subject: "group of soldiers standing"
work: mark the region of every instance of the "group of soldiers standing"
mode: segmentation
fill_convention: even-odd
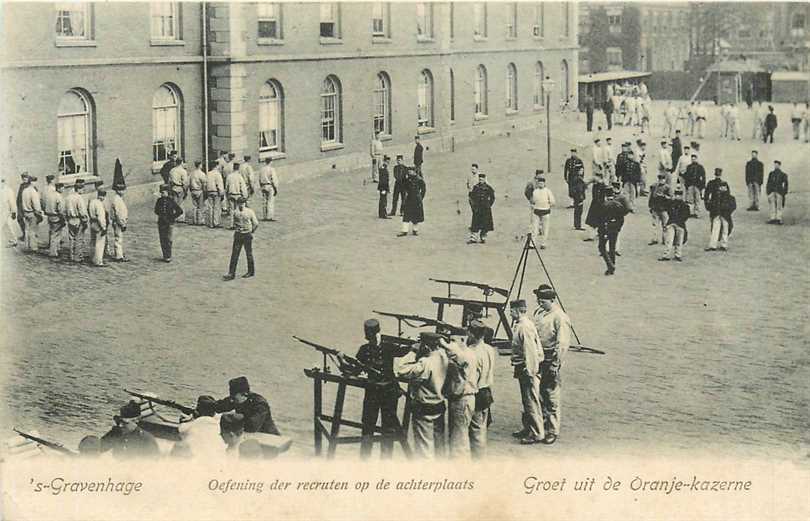
[[[371,147],[372,167],[371,165],[372,182],[377,183],[377,190],[379,194],[378,209],[378,219],[387,219],[397,215],[398,205],[402,221],[402,225],[397,237],[404,237],[408,235],[418,236],[419,226],[425,219],[423,202],[427,189],[422,168],[424,149],[418,136],[414,137],[415,145],[413,156],[414,166],[408,166],[404,164],[404,156],[400,154],[396,156],[396,162],[393,168],[393,181],[392,204],[390,211],[387,210],[388,202],[388,195],[391,191],[391,175],[389,171],[390,157],[382,153],[382,143],[379,139],[379,134],[375,134]]]

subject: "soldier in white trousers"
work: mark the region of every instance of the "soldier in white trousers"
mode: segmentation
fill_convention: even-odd
[[[90,241],[94,248],[92,259],[92,264],[97,267],[101,267],[105,266],[103,260],[106,243],[108,228],[108,217],[104,202],[106,195],[106,191],[100,188],[97,193],[97,198],[91,200],[88,205],[88,216],[90,224]]]
[[[268,156],[265,160],[265,164],[261,169],[259,173],[259,183],[262,196],[262,220],[269,221],[275,221],[275,199],[278,193],[278,179],[276,171],[272,166],[272,159]]]

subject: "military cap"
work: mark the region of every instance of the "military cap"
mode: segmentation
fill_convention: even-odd
[[[600,138],[596,137],[595,139],[594,137],[594,143],[596,143],[600,142]]]
[[[141,408],[139,404],[133,400],[132,400],[120,408],[119,416],[124,419],[130,419],[139,418],[141,414]]]
[[[251,160],[251,156],[249,155],[245,155],[243,156],[244,160],[245,161],[249,161]]]
[[[439,340],[443,338],[440,334],[433,332],[420,332],[420,341],[427,345],[436,345]]]
[[[716,168],[714,169],[714,173],[717,177],[718,176],[722,174],[722,168]]]
[[[608,136],[607,138],[606,136],[606,141],[612,141],[612,137]]]
[[[688,145],[684,145],[684,150],[689,149],[690,149],[690,146]]]
[[[234,378],[229,381],[229,393],[231,397],[232,397],[239,393],[246,393],[250,392],[250,389],[248,379],[244,376],[241,376]]]
[[[544,170],[540,169],[536,169],[535,171],[535,175],[542,174],[540,175],[544,174]]]
[[[162,192],[168,192],[172,189],[171,188],[169,184],[161,184],[159,189],[161,193]]]
[[[515,299],[517,300],[512,300],[510,303],[510,308],[525,308],[527,305],[525,299]]]
[[[667,143],[667,141],[665,140],[661,140],[660,144],[662,145],[666,145]]]
[[[570,152],[577,152],[577,148],[575,147],[573,148],[572,149],[571,147]]]
[[[679,185],[678,184],[674,190],[674,193],[677,194],[682,194],[683,192],[683,188]]]
[[[536,289],[532,292],[539,298],[545,300],[550,300],[556,298],[556,293],[551,286],[546,284],[542,284]]]
[[[485,173],[481,172],[478,175],[479,178],[485,178],[487,177]]]
[[[401,154],[397,154],[396,157],[396,159],[403,159],[404,156]]]
[[[384,161],[389,161],[390,159],[390,157],[388,155],[384,155],[383,158]]]
[[[246,203],[246,199],[243,197],[241,196],[237,198],[236,201],[238,204],[241,203]]]
[[[775,164],[782,166],[781,165],[781,161],[779,160],[775,160],[774,163]]]
[[[55,176],[51,174],[48,174],[46,177],[46,182],[50,183],[52,181],[55,179]]]
[[[364,331],[376,333],[380,332],[380,324],[378,320],[373,318],[365,321],[364,324]]]
[[[107,195],[105,194],[107,193],[105,189],[98,189],[97,191],[97,195],[102,197]]]
[[[215,405],[216,401],[212,396],[208,395],[202,395],[197,398],[196,412],[201,416],[214,416],[216,413]]]
[[[697,154],[693,153],[691,155],[692,158],[696,158],[698,157]]]

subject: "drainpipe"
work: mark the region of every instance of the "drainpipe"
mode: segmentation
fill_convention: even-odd
[[[204,142],[203,147],[204,171],[207,172],[209,168],[209,106],[208,71],[208,43],[207,20],[207,2],[202,2],[201,16],[202,36],[202,44],[203,60],[202,64],[203,74],[203,101],[202,105],[204,126],[203,125]]]

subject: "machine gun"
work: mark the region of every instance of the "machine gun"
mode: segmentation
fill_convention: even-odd
[[[26,433],[13,427],[13,431],[22,437],[43,446],[63,454],[71,456],[77,456],[77,453],[65,447],[61,443],[50,441],[28,433]]]
[[[351,372],[365,371],[368,376],[380,380],[385,380],[386,378],[381,371],[350,356],[342,353],[339,350],[324,346],[298,337],[293,334],[294,339],[313,348],[322,353],[324,359],[323,366],[324,373],[328,371],[327,357],[331,357],[338,367],[344,368]]]
[[[373,312],[382,316],[386,316],[396,318],[398,321],[398,336],[402,337],[402,322],[413,328],[422,327],[436,327],[450,330],[455,329],[455,326],[441,320],[421,316],[413,314],[405,314],[385,312],[373,310]],[[413,322],[420,322],[421,324],[416,324]]]
[[[448,284],[448,298],[452,297],[451,290],[453,285],[472,287],[475,287],[482,290],[485,297],[489,297],[494,294],[498,294],[506,298],[509,294],[508,290],[483,283],[480,283],[472,281],[461,281],[438,279],[431,278],[428,280],[440,283]]]
[[[178,404],[177,402],[170,400],[162,399],[156,396],[149,395],[136,392],[126,389],[123,390],[134,397],[154,403],[172,408],[180,411],[186,415],[193,415],[196,409]]]

